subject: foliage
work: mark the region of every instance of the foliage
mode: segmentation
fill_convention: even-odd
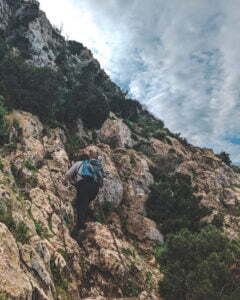
[[[2,161],[1,160],[0,158],[0,171],[3,171],[4,170],[4,166]]]
[[[66,291],[68,290],[68,284],[66,280],[64,278],[60,268],[58,265],[56,265],[54,257],[52,256],[50,260],[50,268],[53,278],[54,282],[57,287],[62,289]]]
[[[130,267],[128,267],[128,270],[124,276],[122,281],[121,284],[121,288],[124,297],[137,297],[140,293],[142,289],[142,286],[143,282],[141,282],[140,278],[137,278],[139,274],[138,275],[138,271],[133,263],[132,263]]]
[[[111,99],[110,104],[111,111],[122,118],[125,119],[136,122],[137,121],[139,117],[139,113],[143,111],[143,109],[141,105],[138,101],[131,99],[126,98],[123,94],[121,95],[118,96],[120,97],[115,97]]]
[[[3,59],[7,52],[7,46],[5,42],[1,36],[0,39],[0,60]]]
[[[59,249],[57,250],[59,254],[60,253],[62,255],[66,262],[69,262],[71,258],[71,254],[62,249]]]
[[[224,229],[223,228],[224,222],[224,215],[223,213],[219,213],[215,215],[214,215],[213,219],[211,223],[213,223],[211,224],[215,226],[220,230]]]
[[[138,125],[141,129],[141,134],[142,136],[147,138],[152,137],[160,137],[164,139],[165,137],[165,133],[162,129],[164,128],[164,124],[163,121],[157,119],[153,116],[145,113],[144,115],[140,117],[137,123],[138,123]]]
[[[105,141],[105,143],[106,143],[113,149],[117,148],[118,144],[118,140],[117,136],[112,136],[112,137]]]
[[[28,232],[29,230],[25,223],[21,221],[21,222],[17,224],[15,230],[14,234],[17,241],[22,242],[20,243],[25,244],[29,242],[29,236]]]
[[[63,214],[63,218],[67,226],[71,225],[73,223],[73,219],[72,215],[65,211]]]
[[[176,234],[169,237],[166,244],[166,248],[158,260],[161,266],[161,270],[164,274],[164,279],[160,283],[160,287],[161,295],[169,300],[186,299],[200,300],[205,299],[217,300],[220,299],[239,299],[237,268],[237,264],[239,263],[240,245],[239,241],[230,240],[223,234],[213,226],[209,226],[197,233],[193,233],[186,229]],[[238,293],[238,298],[232,297]]]
[[[164,130],[157,130],[153,133],[153,137],[160,140],[164,142],[167,141],[166,135],[167,135],[166,131]]]
[[[36,166],[35,166],[33,161],[31,160],[26,160],[24,163],[25,167],[29,170],[32,171],[36,171],[37,170]]]
[[[11,211],[9,208],[7,209],[0,208],[0,222],[5,224],[12,233],[15,231],[16,227],[15,221],[14,221],[12,216]]]
[[[153,286],[153,282],[152,277],[153,277],[151,272],[147,272],[146,275],[146,285],[149,290],[151,290]]]
[[[65,110],[67,113],[64,118],[70,121],[79,118],[83,120],[85,126],[90,129],[100,129],[104,121],[108,118],[110,110],[108,102],[106,98],[96,86],[90,81],[88,82],[84,80],[82,83],[74,88],[71,97],[71,101],[66,102]]]
[[[33,176],[29,178],[27,182],[32,188],[34,188],[38,186],[38,180],[36,176]]]
[[[126,256],[133,256],[133,253],[131,249],[129,248],[124,248],[120,251]]]
[[[102,92],[92,81],[87,79],[92,73],[91,70],[87,70],[88,73],[84,73],[84,77],[79,73],[73,74],[68,69],[63,72],[62,67],[57,71],[47,67],[37,67],[27,64],[19,55],[18,57],[8,54],[3,57],[0,61],[0,85],[2,93],[6,100],[8,107],[25,110],[37,115],[46,123],[52,126],[60,125],[58,123],[67,123],[71,126],[76,119],[80,118],[83,120],[85,127],[93,129],[99,129],[108,116],[110,109],[106,96]],[[79,52],[79,45],[73,42],[69,42],[73,52]]]
[[[40,221],[34,221],[35,225],[35,229],[37,233],[41,238],[45,238],[47,234],[47,233],[44,227],[42,222]]]
[[[28,186],[35,188],[38,184],[38,180],[35,174],[30,177],[26,181],[22,175],[22,169],[17,167],[14,162],[15,161],[10,161],[11,171],[17,185],[21,187]],[[25,161],[24,164],[25,167],[31,168],[31,171],[36,171],[36,168],[29,162]]]
[[[15,222],[12,216],[11,209],[9,206],[7,209],[0,208],[0,222],[5,224],[14,236],[17,241],[23,243],[21,244],[25,244],[29,242],[29,239],[28,228],[24,222],[22,221],[18,223]]]
[[[4,99],[1,95],[0,97],[0,145],[3,145],[7,140],[8,136],[6,124],[5,117],[7,113],[7,110],[4,104]]]
[[[211,210],[205,207],[200,204],[201,198],[194,195],[196,189],[192,185],[190,176],[189,176],[180,173],[172,176],[163,176],[161,181],[152,185],[150,188],[151,192],[147,201],[147,210],[148,216],[158,223],[163,234],[174,233],[178,232],[181,228],[187,228],[192,231],[198,231],[203,225],[202,218],[210,214]]]
[[[134,145],[133,149],[139,152],[141,152],[147,156],[150,157],[154,155],[154,150],[152,148],[150,143],[149,142],[141,141],[140,142],[135,145]]]
[[[157,243],[154,247],[154,254],[157,260],[161,257],[162,254],[165,249],[165,245],[162,243]]]
[[[135,279],[134,279],[130,277],[128,277],[128,279],[126,281],[125,285],[124,285],[122,290],[123,290],[124,297],[137,297],[141,291],[141,289],[138,285]]]
[[[65,131],[67,137],[67,141],[65,145],[66,151],[68,154],[70,160],[78,160],[77,154],[80,149],[85,147],[87,146],[87,142],[85,140],[81,139],[75,134],[73,130],[69,130]]]
[[[0,299],[3,300],[10,300],[11,299],[9,295],[4,291],[0,290]]]
[[[217,155],[226,165],[231,166],[232,162],[230,158],[230,155],[227,153],[223,151],[222,153],[221,151],[221,153]]]
[[[14,57],[8,54],[0,63],[0,86],[1,86],[8,105],[15,108],[26,110],[38,115],[44,121],[55,119],[57,113],[61,102],[61,91],[60,87],[63,85],[63,79],[59,73],[47,67],[39,68],[29,65],[23,61],[20,57]]]
[[[10,161],[10,163],[11,171],[17,185],[21,186],[23,184],[22,182],[22,178],[20,170],[18,169],[14,163],[14,161]]]
[[[132,133],[133,137],[133,139],[137,140],[138,139],[137,135],[141,136],[148,139],[152,137],[154,137],[163,141],[163,142],[170,143],[170,141],[167,137],[168,134],[169,136],[169,130],[165,128],[164,127],[164,122],[161,120],[154,117],[154,116],[137,105],[136,114],[137,115],[133,118],[127,116],[129,115],[124,116],[126,117],[120,115],[120,117],[123,117],[126,124],[130,129]],[[122,106],[126,105],[126,110],[128,101],[125,99],[126,100],[122,100]],[[130,100],[134,102],[135,104],[135,100]]]
[[[84,46],[80,43],[72,40],[69,40],[68,43],[68,47],[71,53],[71,54],[75,55],[79,55],[77,56],[81,55],[82,51],[84,50]]]

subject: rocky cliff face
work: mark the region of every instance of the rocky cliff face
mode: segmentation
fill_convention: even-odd
[[[7,293],[13,299],[54,299],[57,294],[60,299],[78,299],[91,296],[113,296],[118,297],[142,293],[142,299],[159,299],[157,283],[161,276],[155,260],[152,247],[155,242],[164,242],[155,222],[146,217],[145,204],[149,191],[148,187],[153,181],[153,177],[149,170],[153,162],[143,154],[132,149],[121,147],[111,149],[109,145],[100,143],[80,149],[78,153],[95,153],[103,157],[105,168],[111,175],[104,180],[104,185],[98,196],[91,205],[96,218],[87,222],[86,236],[81,245],[71,238],[70,232],[74,224],[74,213],[73,202],[75,195],[74,189],[65,179],[64,175],[71,163],[65,148],[66,137],[63,130],[58,128],[45,131],[38,118],[26,112],[14,111],[8,117],[11,126],[11,136],[16,142],[15,149],[3,148],[1,155],[0,188],[1,208],[10,215],[2,216],[1,231],[1,243],[0,273],[1,291]],[[231,207],[239,204],[239,192],[240,176],[227,166],[209,150],[192,147],[188,148],[173,138],[171,146],[156,139],[151,139],[151,146],[161,160],[161,171],[166,173],[170,171],[189,174],[198,187],[205,204],[214,208],[214,214],[225,210],[225,230],[232,236],[238,236],[237,226],[240,220],[238,216],[231,215]],[[121,120],[117,121],[108,119],[99,132],[105,137],[112,134],[105,125],[112,122],[111,127],[121,125]],[[109,210],[105,209],[102,217],[99,203],[109,204]],[[11,219],[16,228],[12,230],[5,218]],[[151,273],[151,283],[146,284],[147,275]],[[19,224],[23,224],[27,229],[26,234]],[[121,133],[116,137],[121,138]]]
[[[225,215],[224,229],[232,239],[239,236],[238,227],[240,218],[236,211],[240,203],[240,175],[237,169],[230,168],[210,150],[192,146],[175,137],[166,129],[162,129],[153,136],[148,136],[149,121],[156,122],[154,118],[146,113],[139,103],[127,108],[137,116],[141,115],[137,122],[127,121],[124,117],[128,112],[123,110],[122,117],[112,112],[99,129],[93,130],[86,128],[80,117],[76,122],[74,136],[82,141],[82,145],[74,149],[74,155],[69,149],[69,141],[65,126],[51,128],[42,123],[37,116],[25,111],[13,110],[6,116],[9,130],[9,143],[1,147],[0,158],[0,299],[45,299],[79,299],[94,297],[99,300],[108,297],[120,298],[136,296],[130,299],[159,299],[158,282],[162,277],[154,253],[154,245],[164,242],[164,238],[155,222],[148,218],[145,205],[149,194],[149,187],[154,181],[154,169],[163,174],[181,173],[190,175],[194,185],[198,187],[198,194],[202,196],[203,205],[215,208],[208,221],[221,212]],[[93,57],[90,51],[81,45],[65,41],[58,30],[52,27],[36,1],[20,1],[0,0],[0,22],[1,34],[13,51],[22,53],[27,61],[37,66],[50,66],[55,69],[60,68],[63,60],[73,77],[82,74],[91,75],[91,81],[101,86],[101,90],[109,103],[113,97],[122,97],[122,92],[107,76]],[[75,213],[74,206],[75,190],[65,178],[65,173],[72,163],[71,158],[89,152],[102,156],[105,168],[109,173],[97,197],[91,204],[92,214],[88,220],[84,239],[79,243],[71,237],[70,233],[75,223]],[[147,116],[149,120],[140,126],[140,121]]]
[[[118,148],[114,151],[106,144],[91,145],[80,150],[81,153],[95,153],[103,157],[105,169],[110,173],[92,206],[93,211],[98,215],[99,222],[88,221],[87,225],[86,238],[81,246],[69,235],[74,223],[73,201],[75,196],[74,188],[65,179],[65,175],[70,163],[64,144],[66,138],[63,130],[57,128],[49,130],[46,134],[43,130],[43,126],[37,117],[25,112],[15,111],[7,117],[11,125],[11,137],[16,141],[15,150],[8,151],[4,148],[1,157],[1,206],[14,224],[24,224],[28,230],[26,235],[17,227],[14,234],[6,225],[1,223],[1,249],[2,253],[0,263],[2,270],[0,277],[1,289],[15,299],[53,299],[56,294],[60,295],[64,299],[79,299],[83,297],[103,295],[121,296],[125,290],[121,290],[122,279],[129,281],[129,293],[135,289],[140,293],[147,273],[153,274],[152,285],[156,285],[160,274],[151,251],[143,258],[142,253],[147,251],[152,241],[162,241],[163,239],[154,222],[145,217],[144,206],[148,191],[148,185],[153,182],[153,178],[149,171],[147,158],[130,149]],[[109,204],[112,209],[104,220],[98,205],[103,202]],[[63,278],[55,278],[61,270]],[[12,280],[13,274],[17,274],[16,280]],[[127,231],[132,237],[128,237]]]

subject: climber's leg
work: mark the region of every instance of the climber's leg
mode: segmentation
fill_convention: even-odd
[[[79,182],[76,187],[77,191],[77,195],[75,203],[77,214],[76,226],[75,227],[72,234],[73,236],[77,236],[80,229],[85,229],[85,224],[88,214],[90,201],[92,201],[96,196],[99,190],[98,184],[94,183],[93,179],[85,178]]]
[[[99,191],[99,186],[98,184],[93,182],[91,185],[89,193],[90,201],[94,200],[96,197]]]
[[[84,228],[85,223],[87,215],[88,208],[90,199],[89,196],[89,186],[88,188],[89,183],[85,181],[84,180],[77,188],[77,199],[76,203],[77,215],[77,226],[78,230]]]

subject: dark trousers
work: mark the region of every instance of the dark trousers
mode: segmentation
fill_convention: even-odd
[[[76,184],[77,194],[76,200],[75,204],[77,212],[77,219],[76,230],[83,229],[85,224],[88,213],[89,207],[90,202],[95,198],[99,190],[99,188],[98,184],[94,182],[93,178],[89,177],[85,177],[80,181]]]

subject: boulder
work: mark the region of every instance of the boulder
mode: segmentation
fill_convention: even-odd
[[[137,215],[135,211],[131,211],[126,214],[128,215],[127,222],[127,228],[128,232],[137,237],[140,241],[144,241],[149,240],[162,243],[164,242],[164,240],[163,236],[157,228],[156,223],[148,218],[138,214]]]
[[[105,121],[99,133],[100,140],[105,143],[109,144],[114,147],[131,147],[133,146],[133,142],[131,136],[131,132],[127,125],[123,122],[123,120],[116,118],[112,113],[112,118]]]

